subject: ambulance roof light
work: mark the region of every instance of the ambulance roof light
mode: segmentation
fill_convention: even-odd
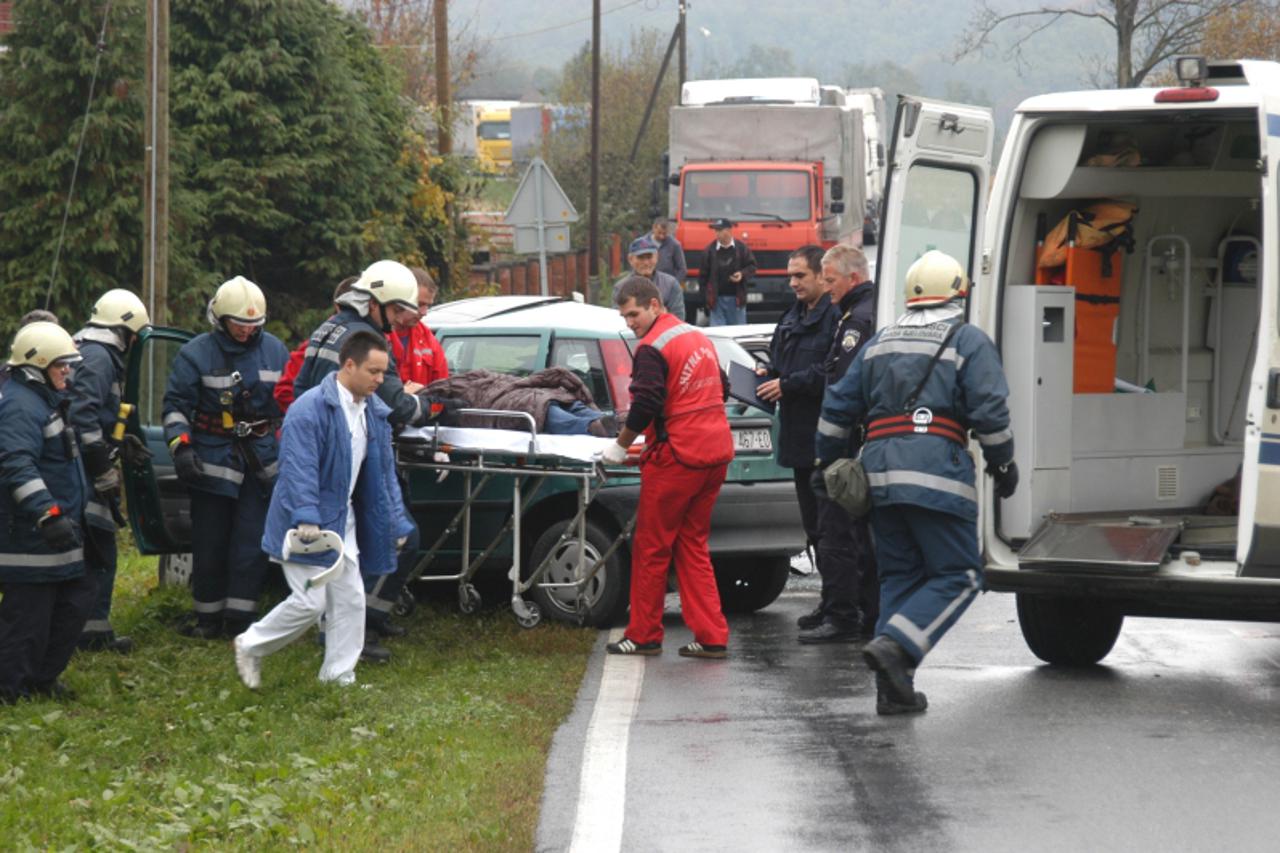
[[[1179,103],[1216,101],[1220,95],[1217,89],[1203,86],[1208,76],[1208,64],[1204,56],[1183,56],[1175,59],[1175,68],[1178,79],[1183,84],[1181,88],[1162,89],[1155,94],[1155,103]]]

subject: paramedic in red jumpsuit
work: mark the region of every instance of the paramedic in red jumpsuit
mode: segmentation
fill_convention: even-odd
[[[633,275],[619,284],[613,298],[630,329],[641,339],[634,358],[631,392],[632,407],[618,439],[602,454],[606,463],[621,464],[638,432],[645,434],[638,516],[632,547],[630,619],[624,638],[606,647],[611,654],[660,655],[663,632],[662,619],[668,569],[674,556],[683,617],[695,640],[679,649],[681,657],[725,658],[728,636],[708,547],[712,511],[735,450],[724,407],[728,387],[712,344],[700,331],[664,311],[657,288],[648,280]]]

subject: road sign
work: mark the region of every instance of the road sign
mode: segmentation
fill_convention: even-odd
[[[515,226],[515,252],[520,253],[538,252],[540,261],[540,287],[542,296],[548,295],[547,252],[567,252],[570,248],[568,223],[578,221],[578,213],[541,158],[534,158],[522,177],[512,201],[504,216],[504,223]]]

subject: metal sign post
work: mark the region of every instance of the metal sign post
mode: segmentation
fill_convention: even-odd
[[[541,295],[549,295],[547,256],[548,252],[567,252],[570,247],[568,224],[578,220],[578,213],[542,159],[534,158],[522,178],[510,205],[504,216],[504,223],[514,226],[514,251],[520,254],[537,252],[539,256]]]

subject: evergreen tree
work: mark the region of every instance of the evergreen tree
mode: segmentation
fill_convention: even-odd
[[[44,305],[70,185],[77,146],[83,127],[84,143],[49,306],[72,332],[85,320],[91,301],[107,289],[120,286],[137,289],[140,279],[142,146],[140,62],[144,26],[137,1],[117,0],[112,3],[87,128],[84,119],[105,11],[104,3],[21,0],[13,5],[16,29],[6,39],[8,50],[0,55],[0,305],[0,331],[6,342],[24,311]]]

